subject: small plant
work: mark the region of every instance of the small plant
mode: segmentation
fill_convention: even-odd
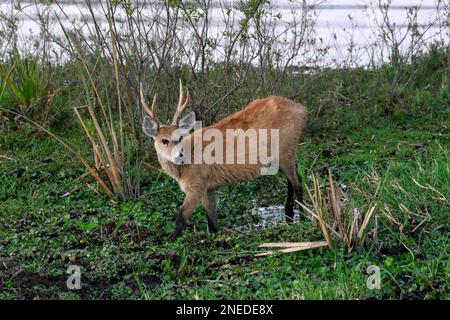
[[[75,113],[84,131],[86,140],[92,145],[93,165],[82,164],[88,169],[90,174],[96,181],[101,189],[111,198],[123,199],[140,196],[140,165],[144,151],[139,146],[140,133],[135,129],[140,127],[137,122],[138,116],[132,96],[132,87],[125,73],[125,62],[120,54],[113,13],[112,2],[107,2],[108,13],[106,15],[109,25],[109,34],[98,38],[94,46],[95,50],[94,55],[86,54],[84,47],[89,45],[79,33],[70,32],[61,24],[62,29],[69,44],[73,55],[80,63],[79,75],[84,92],[84,105],[74,107]]]
[[[14,65],[9,69],[4,65],[0,63],[0,76],[3,80],[3,87],[9,91],[16,101],[22,113],[30,113],[38,100],[45,97],[49,86],[48,77],[37,57],[30,56],[28,57],[21,57],[18,53],[14,54],[12,60]]]
[[[335,183],[330,170],[328,170],[328,186],[321,186],[318,180],[313,173],[312,180],[313,185],[312,190],[306,188],[311,201],[312,209],[297,201],[297,203],[317,221],[326,241],[330,247],[334,247],[339,242],[345,244],[349,252],[355,247],[364,243],[366,237],[369,224],[374,215],[376,205],[372,205],[364,214],[359,208],[351,208],[348,204],[349,202],[347,196],[342,189]]]
[[[0,101],[1,101],[6,90],[11,74],[14,70],[15,66],[15,63],[8,71],[4,65],[0,64],[0,81],[1,79],[0,86]]]

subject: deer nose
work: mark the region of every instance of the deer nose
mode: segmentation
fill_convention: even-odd
[[[181,152],[180,151],[179,156],[180,158],[184,156],[185,155]]]

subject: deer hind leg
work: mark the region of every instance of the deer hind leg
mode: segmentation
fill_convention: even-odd
[[[285,210],[285,217],[287,222],[292,222],[294,217],[293,207],[294,203],[294,189],[292,184],[288,178],[287,184],[288,183],[287,197],[286,201]]]
[[[293,222],[293,215],[294,194],[298,201],[303,204],[303,191],[302,186],[300,182],[301,180],[297,172],[296,165],[294,162],[292,165],[282,166],[281,169],[287,177],[288,181],[288,188],[286,204],[285,210],[286,220],[288,222]]]
[[[196,207],[201,198],[201,194],[193,192],[188,192],[185,197],[182,208],[181,208],[180,212],[177,217],[174,226],[174,231],[172,235],[172,239],[175,240],[180,234],[185,227],[187,223],[189,218]]]
[[[203,196],[202,202],[203,204],[207,213],[208,225],[209,230],[212,232],[218,232],[219,228],[218,227],[217,219],[216,202],[216,194],[215,190],[211,190],[207,192],[207,194]]]

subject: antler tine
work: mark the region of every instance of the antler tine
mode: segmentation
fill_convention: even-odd
[[[178,119],[183,112],[187,106],[189,101],[189,93],[187,89],[186,92],[186,97],[183,104],[183,89],[181,79],[180,80],[180,90],[178,106],[172,121],[172,125],[177,125]]]
[[[179,99],[177,109],[178,110],[181,106],[183,98],[183,88],[181,79],[179,79]]]
[[[153,114],[145,100],[144,92],[143,91],[143,86],[141,82],[140,85],[140,100],[145,112],[151,117],[153,118]]]
[[[140,83],[140,97],[141,103],[145,111],[150,117],[154,119],[158,122],[160,122],[156,114],[156,106],[157,96],[155,93],[152,104],[151,109],[149,107],[145,100],[145,96],[144,96],[142,83]]]
[[[151,111],[153,115],[155,120],[159,123],[161,123],[161,122],[158,117],[156,113],[157,96],[157,94],[155,94],[153,99],[152,104]]]

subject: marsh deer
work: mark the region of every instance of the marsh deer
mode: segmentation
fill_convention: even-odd
[[[282,97],[274,96],[255,100],[243,109],[210,126],[198,129],[191,133],[195,123],[195,115],[193,111],[180,118],[189,101],[188,91],[184,94],[181,81],[178,106],[170,125],[163,125],[156,115],[156,96],[155,94],[151,108],[147,104],[141,84],[140,89],[140,100],[146,114],[143,119],[142,127],[145,134],[152,138],[162,170],[176,180],[185,194],[184,202],[175,222],[172,238],[176,238],[184,228],[189,218],[199,202],[206,208],[209,230],[216,232],[218,228],[215,196],[217,188],[235,182],[252,180],[262,174],[263,170],[275,165],[276,169],[280,168],[287,178],[288,186],[285,213],[287,222],[293,220],[294,196],[303,203],[303,192],[296,166],[296,150],[307,121],[308,111],[300,104]],[[266,142],[257,146],[270,145],[270,161],[263,162],[261,154],[252,150],[251,139]],[[193,158],[199,154],[205,153],[214,159],[203,159],[199,162]],[[268,138],[262,136],[267,134],[267,130],[279,134]],[[222,144],[211,146],[222,138]],[[220,161],[225,157],[230,161]]]

